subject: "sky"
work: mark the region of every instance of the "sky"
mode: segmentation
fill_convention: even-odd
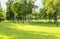
[[[38,11],[40,10],[38,9],[43,7],[42,2],[42,0],[36,0],[35,5],[36,5],[40,8],[36,9]],[[7,0],[0,0],[1,4],[1,5],[3,8],[3,10],[6,10],[6,4]]]
[[[3,10],[6,10],[6,4],[7,0],[0,0],[1,4],[1,5],[3,8]]]
[[[35,5],[39,6],[38,7],[36,10],[38,13],[39,11],[40,10],[38,9],[43,8],[42,1],[43,0],[36,0]]]

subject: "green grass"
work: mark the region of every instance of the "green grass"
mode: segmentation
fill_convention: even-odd
[[[13,23],[0,23],[0,39],[60,39],[60,27],[57,28],[54,24],[50,23],[45,23],[37,22],[33,22],[31,23],[23,23],[25,24],[19,23],[21,24]],[[60,26],[60,25],[59,24],[59,26]]]

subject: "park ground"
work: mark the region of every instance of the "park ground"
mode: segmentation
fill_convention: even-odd
[[[43,22],[45,23],[38,22],[24,23],[18,23],[20,24],[16,23],[12,23],[4,22],[5,23],[1,22],[0,25],[0,39],[60,39],[60,24],[59,27],[56,27],[55,24],[51,23],[49,23]]]

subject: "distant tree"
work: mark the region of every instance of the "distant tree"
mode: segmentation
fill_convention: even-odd
[[[32,13],[33,20],[34,18],[35,20],[39,18],[39,13],[37,12],[36,12]]]
[[[15,2],[12,7],[13,11],[18,15],[16,15],[18,19],[18,22],[21,18],[24,23],[24,19],[25,21],[27,16],[28,15],[32,13],[32,10],[33,6],[34,6],[32,1],[31,0],[27,1],[29,0],[20,0],[22,1]]]
[[[45,8],[40,8],[39,15],[40,18],[43,19],[47,19],[47,14]]]

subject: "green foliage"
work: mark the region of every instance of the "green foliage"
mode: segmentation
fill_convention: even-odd
[[[10,11],[11,12],[7,12],[6,15],[7,20],[13,20],[14,18],[14,12]]]
[[[44,6],[47,11],[46,12],[47,14],[52,13],[54,13],[54,10],[52,6],[53,6],[52,0],[45,0],[45,2]]]
[[[32,1],[31,0],[27,1],[29,0],[22,0],[20,1],[14,2],[12,7],[13,13],[14,11],[18,20],[22,19],[20,20],[25,19],[26,21],[26,16],[32,13],[32,10],[34,6]]]
[[[0,18],[4,17],[3,12],[0,12]]]
[[[60,7],[60,1],[58,0],[45,0],[44,2],[44,6],[47,11],[45,12],[49,13],[53,13],[57,10],[56,9],[58,5],[58,11],[60,9],[59,5]]]
[[[7,7],[6,18],[8,20],[14,20],[15,13],[12,11],[12,6],[11,8],[13,1],[8,1],[7,3]]]
[[[54,22],[58,27],[58,23],[57,20],[59,19],[56,17],[60,15],[58,15],[60,11],[60,1],[58,0],[45,0],[44,3],[44,7],[47,11],[46,12],[49,16],[49,21],[51,17],[52,20],[52,13],[53,15]]]
[[[47,18],[47,14],[45,8],[40,8],[40,10],[39,17],[42,18]]]
[[[0,21],[4,20],[4,17],[3,12],[0,12]]]
[[[32,12],[32,18],[38,19],[40,17],[38,15],[40,14],[38,12],[34,12],[33,14]]]
[[[0,5],[0,22],[4,20],[4,13],[3,15],[1,4]]]

